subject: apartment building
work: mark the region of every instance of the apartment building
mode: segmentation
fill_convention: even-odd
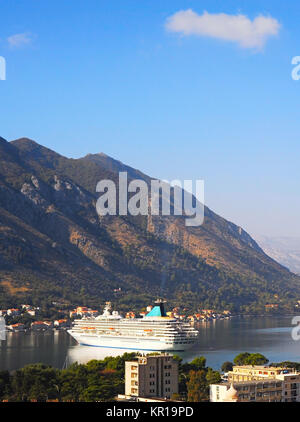
[[[244,366],[234,366],[232,371],[228,372],[228,381],[231,382],[247,381],[254,380],[258,380],[270,378],[274,378],[279,374],[291,372],[287,369],[278,367],[256,366],[246,365]]]
[[[281,402],[283,394],[283,380],[267,379],[265,380],[257,381],[257,380],[238,382],[232,384],[228,383],[212,384],[210,387],[210,402],[215,402]]]
[[[234,366],[232,371],[228,372],[228,382],[210,386],[211,401],[235,401],[227,399],[230,384],[237,392],[237,401],[269,401],[300,402],[300,373],[288,368],[279,367],[253,366]]]
[[[282,373],[276,376],[276,379],[284,381],[283,382],[282,401],[285,402],[300,402],[300,373],[296,373],[292,372],[290,373]]]
[[[139,357],[137,361],[129,361],[125,362],[125,396],[130,397],[159,398],[170,399],[172,395],[178,393],[178,362],[171,356],[167,354],[163,354],[163,355]]]

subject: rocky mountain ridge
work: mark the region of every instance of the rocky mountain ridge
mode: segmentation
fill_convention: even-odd
[[[118,171],[127,171],[129,179],[141,178],[150,184],[151,177],[103,154],[92,154],[79,159],[69,159],[26,138],[10,142],[0,138],[0,299],[4,303],[21,298],[34,301],[57,299],[79,303],[96,303],[110,299],[125,305],[135,303],[145,304],[159,295],[167,297],[174,304],[185,304],[191,307],[207,306],[251,309],[273,300],[274,295],[280,294],[284,304],[295,299],[300,292],[300,279],[266,255],[254,240],[241,228],[217,215],[205,206],[205,223],[199,227],[185,227],[184,217],[146,216],[131,217],[113,216],[99,217],[95,207],[97,196],[95,188],[98,181],[105,178],[118,181]],[[121,293],[115,293],[121,286]]]

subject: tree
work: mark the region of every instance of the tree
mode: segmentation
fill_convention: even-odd
[[[221,371],[226,373],[227,372],[232,371],[233,367],[233,363],[229,361],[226,361],[222,364]]]
[[[242,353],[241,353],[237,355],[234,359],[234,364],[237,365],[247,365],[247,360],[250,355],[250,353],[246,352]]]
[[[250,354],[249,358],[247,360],[248,364],[251,365],[264,365],[268,363],[269,361],[265,356],[259,353],[253,353],[255,354]]]
[[[188,394],[187,401],[190,402],[195,402],[208,401],[209,397],[209,389],[206,378],[206,371],[202,369],[203,370],[197,371],[193,371],[195,370],[190,371],[189,376],[189,380],[187,383],[187,390]]]
[[[290,368],[294,369],[298,371],[300,371],[300,364],[299,362],[283,361],[285,362],[275,363],[270,363],[270,366],[275,367],[273,366],[277,367]]]
[[[61,370],[59,378],[59,382],[61,386],[61,397],[63,401],[79,401],[80,397],[83,392],[88,386],[87,377],[88,371],[85,365],[78,365],[76,362],[67,369]]]
[[[216,384],[220,382],[221,382],[221,377],[219,372],[212,369],[213,368],[208,368],[206,376],[207,383],[210,385],[211,384]]]
[[[10,376],[8,371],[0,371],[0,401],[6,397],[10,392],[11,388],[10,382],[11,382]]]
[[[183,360],[180,356],[176,355],[173,355],[173,360],[177,362],[178,362],[179,368],[180,366],[181,365]]]
[[[20,401],[26,401],[30,400],[45,401],[48,399],[54,399],[58,398],[58,392],[57,388],[58,380],[58,371],[50,366],[42,364],[32,364],[30,365],[26,365],[23,369],[17,370],[12,380],[12,387],[15,393],[15,398]]]
[[[253,353],[243,352],[245,353],[241,353],[234,358],[234,363],[237,365],[253,365],[251,366],[258,365],[264,365],[268,363],[269,361],[265,356],[259,353]]]
[[[202,356],[196,358],[191,362],[189,364],[190,369],[195,371],[199,371],[203,369],[205,369],[206,365],[206,358]]]

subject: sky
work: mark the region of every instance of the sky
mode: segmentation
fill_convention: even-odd
[[[83,0],[0,0],[0,55],[6,60],[6,80],[0,80],[0,135],[8,140],[28,137],[68,157],[80,157],[90,153],[103,152],[154,177],[168,180],[205,179],[205,203],[215,212],[241,226],[252,235],[283,236],[300,236],[300,197],[299,193],[300,171],[300,82],[292,79],[292,58],[300,55],[300,3],[295,1],[285,3],[280,0]]]

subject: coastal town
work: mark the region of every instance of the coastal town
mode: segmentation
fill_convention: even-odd
[[[87,318],[94,318],[100,315],[100,310],[96,310],[85,306],[78,306],[75,308],[63,307],[63,309],[57,308],[53,314],[58,318],[42,318],[45,313],[41,308],[27,304],[22,304],[16,308],[0,309],[0,316],[4,317],[7,322],[6,329],[10,332],[41,331],[45,331],[51,329],[66,329],[70,328],[74,319]],[[184,308],[175,307],[170,311],[166,312],[166,316],[182,321],[186,321],[192,324],[199,322],[206,322],[216,320],[222,320],[232,318],[232,313],[228,310],[218,312],[212,309],[202,309],[198,312],[193,314],[187,314]],[[153,309],[153,305],[148,305],[146,309],[139,312],[129,311],[123,315],[127,319],[142,318]],[[57,307],[57,303],[52,303],[53,307]]]
[[[47,312],[41,307],[28,304],[21,304],[16,307],[5,309],[0,309],[0,316],[4,317],[6,321],[6,328],[8,332],[43,331],[51,329],[67,329],[71,327],[72,323],[75,319],[86,318],[95,318],[101,314],[101,307],[95,309],[85,306],[74,306],[62,303],[52,302]],[[175,307],[170,311],[166,312],[166,315],[181,321],[186,321],[193,325],[197,323],[229,319],[235,316],[241,316],[240,314],[236,314],[227,309],[222,310],[206,309],[199,309],[199,311],[194,313],[189,313],[187,308],[179,307]],[[130,310],[124,313],[124,317],[127,319],[142,318],[153,309],[152,305],[150,305],[139,311]],[[278,311],[278,303],[269,303],[265,305],[265,313],[271,315]],[[300,299],[294,305],[296,311],[300,308]]]

